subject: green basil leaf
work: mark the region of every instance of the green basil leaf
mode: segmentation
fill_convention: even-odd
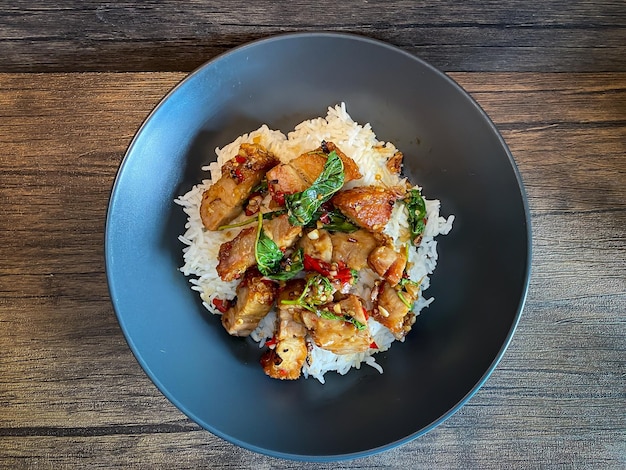
[[[343,163],[335,151],[332,151],[328,156],[322,172],[309,188],[301,192],[288,195],[285,196],[285,204],[289,212],[289,221],[292,225],[299,226],[307,225],[313,218],[317,210],[337,192],[343,186],[345,179]]]
[[[408,211],[408,221],[411,234],[411,239],[414,243],[418,241],[425,228],[427,215],[426,211],[425,202],[419,190],[411,189],[402,200],[406,206]]]
[[[262,221],[263,221],[263,216],[259,211],[258,218],[258,223],[257,236],[255,246],[255,256],[258,268],[261,273],[266,276],[278,271],[280,267],[280,262],[283,258],[283,254],[277,244],[264,233]]]
[[[279,268],[277,272],[273,272],[265,275],[271,279],[279,281],[284,281],[289,280],[296,276],[301,271],[304,269],[303,260],[303,250],[301,248],[295,252],[291,257],[282,259],[279,264]]]
[[[351,233],[358,230],[359,227],[353,223],[343,214],[338,210],[337,209],[330,211],[318,210],[314,215],[311,222],[309,225],[314,227],[316,221],[318,220],[324,215],[328,216],[329,222],[327,223],[321,223],[323,224],[321,228],[333,232]]]
[[[317,313],[316,306],[329,302],[332,298],[332,294],[334,293],[334,287],[328,278],[320,274],[317,274],[309,277],[301,294],[298,299],[292,300],[283,300],[281,304],[297,305]]]

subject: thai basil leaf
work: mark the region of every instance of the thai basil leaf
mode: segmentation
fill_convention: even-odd
[[[323,226],[321,228],[334,232],[352,233],[360,228],[353,223],[337,209],[330,211],[317,211],[313,217],[312,222],[316,221],[324,215],[328,216],[329,222],[325,223],[322,222]]]
[[[280,262],[283,258],[283,254],[277,244],[264,233],[262,221],[263,221],[263,216],[259,211],[258,220],[258,226],[255,247],[255,256],[258,268],[261,273],[266,276],[276,272],[280,269]]]
[[[343,163],[335,151],[332,151],[328,156],[322,172],[309,188],[301,192],[288,195],[285,196],[285,203],[289,213],[289,221],[292,225],[299,226],[307,225],[313,218],[320,206],[327,201],[343,186],[345,179]]]
[[[404,199],[402,200],[406,206],[408,211],[408,221],[411,234],[411,240],[415,243],[418,241],[425,228],[426,222],[426,211],[425,202],[419,190],[415,189],[410,189]]]
[[[331,300],[335,289],[334,288],[330,280],[326,277],[320,274],[317,274],[310,277],[307,281],[305,288],[301,297],[309,306],[317,306],[326,303]]]
[[[334,292],[334,288],[328,278],[320,274],[317,274],[309,277],[301,294],[296,300],[284,300],[280,303],[290,305],[297,305],[317,313],[316,306],[326,303],[331,299]]]
[[[265,217],[259,212],[258,219],[258,228],[255,249],[255,257],[259,272],[270,279],[277,280],[289,280],[304,269],[303,261],[304,257],[302,249],[297,250],[291,257],[285,258],[279,246],[264,233],[262,222]]]
[[[304,257],[302,247],[291,256],[291,257],[282,259],[279,264],[279,268],[277,272],[273,272],[265,275],[271,279],[279,281],[284,281],[289,280],[296,276],[301,271],[304,269],[303,260]]]

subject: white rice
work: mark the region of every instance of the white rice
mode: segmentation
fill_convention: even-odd
[[[200,218],[199,209],[203,192],[215,181],[220,178],[222,165],[236,155],[242,143],[258,142],[285,162],[319,146],[322,140],[334,142],[343,152],[354,160],[364,177],[346,184],[346,188],[373,184],[391,186],[404,184],[405,180],[387,169],[386,162],[397,150],[393,144],[378,141],[369,124],[361,125],[351,120],[344,103],[334,107],[329,107],[326,118],[317,118],[302,122],[286,136],[279,131],[269,129],[265,124],[255,131],[243,135],[224,147],[216,149],[217,161],[202,169],[209,172],[208,177],[185,194],[175,200],[188,216],[184,235],[178,237],[185,246],[183,250],[184,265],[180,269],[186,276],[190,276],[191,288],[199,293],[205,307],[214,314],[220,314],[211,304],[214,298],[229,299],[234,297],[239,281],[225,282],[219,276],[216,270],[219,247],[223,243],[232,239],[240,229],[221,231],[205,231]],[[420,282],[420,295],[413,310],[416,315],[435,299],[423,297],[423,291],[429,287],[429,277],[434,270],[438,261],[436,235],[446,234],[451,230],[454,216],[444,218],[439,215],[440,204],[438,200],[426,200],[427,222],[421,243],[418,247],[411,246],[409,254],[409,277]],[[368,322],[371,334],[378,348],[363,353],[344,355],[338,355],[320,348],[309,342],[310,352],[303,370],[304,377],[312,376],[324,384],[324,374],[331,370],[345,375],[351,368],[359,368],[362,362],[382,372],[373,355],[389,348],[395,339],[387,328],[370,318]],[[393,239],[398,249],[409,240],[407,210],[404,204],[396,204],[384,232]],[[275,315],[273,310],[261,322],[251,336],[261,347],[274,335]],[[366,301],[366,308],[371,309],[369,294],[377,275],[367,268],[360,272],[360,279],[355,293]]]

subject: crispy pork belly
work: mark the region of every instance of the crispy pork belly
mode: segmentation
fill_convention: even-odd
[[[235,336],[248,336],[258,325],[261,320],[271,309],[276,297],[277,291],[277,284],[271,281],[262,279],[264,278],[256,268],[250,268],[245,274],[241,282],[237,288],[237,299],[236,304],[227,310],[222,316],[222,324],[229,334]]]
[[[285,202],[281,201],[285,194],[291,194],[303,191],[311,185],[307,182],[294,167],[288,164],[279,164],[267,172],[268,188],[274,199],[281,202],[281,206]]]
[[[329,263],[332,261],[333,244],[329,232],[323,229],[313,229],[304,234],[299,241],[299,245],[303,250],[304,254],[323,261]]]
[[[336,153],[342,161],[344,167],[345,181],[346,182],[353,180],[362,178],[363,175],[360,172],[358,166],[354,160],[345,154],[332,142],[323,142],[320,148],[324,153],[328,154],[335,150]]]
[[[342,152],[331,142],[326,142],[320,147],[312,151],[304,153],[285,164],[279,164],[267,172],[268,187],[275,200],[279,200],[283,195],[301,192],[308,188],[322,172],[327,159],[328,153],[335,151],[343,163],[345,182],[362,177],[357,165],[353,160]]]
[[[222,280],[227,281],[231,281],[240,278],[246,270],[256,264],[255,251],[257,229],[256,226],[244,229],[230,241],[223,243],[220,247],[218,255],[218,264],[216,268],[217,272]],[[285,214],[263,222],[263,227],[266,235],[274,241],[282,250],[291,247],[298,239],[302,231],[302,227],[295,227],[289,224],[287,215]]]
[[[375,272],[385,279],[391,286],[395,286],[399,282],[403,275],[407,261],[406,255],[397,251],[389,246],[378,246],[371,251],[368,257],[368,264]]]
[[[281,249],[285,249],[291,247],[299,238],[302,232],[302,226],[294,226],[289,223],[287,214],[283,214],[272,219],[264,221],[264,230],[268,237],[272,239]]]
[[[326,304],[320,307],[321,315],[304,309],[301,314],[304,323],[311,332],[312,339],[317,346],[337,354],[347,354],[363,352],[368,350],[372,341],[362,303],[356,295],[348,295],[343,300]],[[350,317],[365,326],[359,330],[354,323],[350,322]]]
[[[333,142],[324,142],[322,146],[314,150],[305,153],[290,161],[288,164],[295,168],[298,172],[309,185],[313,183],[322,172],[329,153],[334,151],[342,161],[344,169],[344,182],[346,182],[361,178],[362,176],[355,162],[341,151]]]
[[[374,235],[363,229],[360,229],[352,233],[337,232],[330,235],[332,246],[332,262],[344,262],[350,269],[360,270],[368,265],[368,257],[373,249],[378,245],[377,241]]]
[[[201,220],[205,228],[209,230],[215,230],[231,221],[241,213],[244,204],[254,187],[260,183],[268,170],[278,164],[279,160],[260,145],[256,144],[241,144],[238,155],[223,165],[221,178],[207,189],[203,194],[200,209]]]
[[[331,200],[335,207],[361,227],[374,232],[382,232],[390,217],[395,201],[403,195],[404,190],[400,188],[388,189],[376,186],[366,186],[345,190],[339,191]]]
[[[223,281],[232,281],[241,277],[247,269],[256,264],[255,251],[256,235],[257,227],[249,227],[244,229],[236,236],[231,241],[223,243],[220,247],[218,255],[218,264],[216,268],[218,274]]]
[[[298,173],[307,184],[308,188],[322,172],[328,156],[319,149],[303,154],[290,161],[288,164],[298,172]]]
[[[305,339],[306,329],[301,320],[301,307],[290,305],[283,305],[281,300],[293,300],[299,297],[304,287],[303,279],[289,281],[283,289],[279,292],[277,302],[277,329],[276,338],[277,342],[274,349],[269,350],[261,357],[261,363],[266,374],[272,378],[294,380],[299,378],[308,353]]]
[[[295,380],[299,378],[308,353],[306,343],[304,337],[292,337],[279,341],[274,348],[267,351],[261,358],[261,364],[266,374],[272,378],[284,380]]]
[[[374,310],[372,312],[372,317],[377,321],[388,328],[397,339],[402,339],[410,330],[415,321],[415,315],[407,305],[401,299],[397,290],[387,282],[383,281],[380,287],[378,296]],[[419,292],[417,286],[407,285],[407,291],[400,290],[400,293],[410,306],[414,304]]]

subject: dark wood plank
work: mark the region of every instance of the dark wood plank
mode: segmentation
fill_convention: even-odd
[[[355,33],[389,42],[419,56],[445,71],[626,71],[626,9],[620,0],[577,1],[553,0],[543,2],[479,1],[461,2],[450,0],[439,2],[399,0],[289,2],[225,0],[220,2],[190,1],[181,6],[178,1],[112,2],[65,0],[53,2],[18,0],[3,6],[0,16],[0,71],[189,71],[221,53],[252,40],[287,32],[333,31]]]
[[[134,359],[122,335],[109,302],[104,271],[102,239],[108,196],[118,165],[135,131],[155,104],[185,75],[180,73],[0,74],[0,200],[3,204],[0,233],[0,468],[124,467],[223,468],[337,468],[337,464],[299,464],[260,456],[228,444],[189,421],[158,392]],[[626,464],[626,386],[626,231],[626,74],[452,73],[452,77],[465,87],[500,127],[520,169],[528,193],[533,225],[533,270],[526,308],[511,346],[491,378],[467,405],[440,427],[408,445],[374,457],[342,463],[341,468],[483,468],[559,466],[582,468],[623,468]]]

